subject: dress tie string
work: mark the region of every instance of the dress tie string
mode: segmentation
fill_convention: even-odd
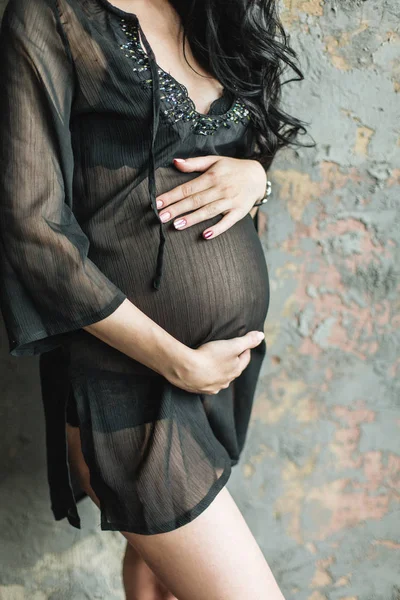
[[[139,23],[139,28],[148,57],[152,76],[152,108],[151,137],[149,156],[149,167],[148,188],[152,208],[159,221],[159,242],[156,267],[153,282],[153,286],[157,291],[160,287],[163,269],[163,263],[165,240],[164,225],[159,216],[156,204],[155,160],[154,151],[155,141],[159,125],[160,103],[160,96],[158,66],[156,62],[154,53]]]

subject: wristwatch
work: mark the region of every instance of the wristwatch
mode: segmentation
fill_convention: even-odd
[[[264,196],[260,201],[256,202],[253,206],[259,206],[266,203],[267,202],[272,190],[271,182],[267,179],[266,189],[265,192]]]

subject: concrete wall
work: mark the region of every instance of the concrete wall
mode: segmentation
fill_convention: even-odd
[[[399,215],[400,163],[399,109],[400,73],[399,0],[343,0],[339,1],[283,0],[283,19],[301,58],[306,81],[287,88],[286,99],[291,112],[311,122],[310,131],[318,145],[314,150],[285,151],[274,164],[270,174],[275,192],[262,211],[262,240],[270,272],[272,298],[265,330],[269,354],[264,365],[244,454],[228,485],[263,550],[288,600],[400,600],[400,407]],[[7,355],[3,329],[1,334],[0,541],[0,600],[123,599],[119,572],[124,543],[118,534],[98,531],[98,511],[87,498],[79,507],[86,527],[81,532],[51,519],[45,476],[43,430],[36,359],[13,359]]]

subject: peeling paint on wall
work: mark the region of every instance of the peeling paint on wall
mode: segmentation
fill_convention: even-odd
[[[265,330],[269,353],[252,418],[243,468],[246,498],[253,493],[254,502],[245,513],[258,528],[265,554],[276,568],[286,598],[304,600],[391,600],[399,598],[400,530],[400,215],[399,142],[400,104],[398,100],[400,41],[394,24],[400,22],[400,2],[300,2],[282,1],[284,19],[301,61],[306,81],[288,86],[286,97],[288,111],[310,122],[309,130],[318,145],[313,149],[287,150],[278,157],[270,172],[274,194],[263,210],[266,222],[263,239],[271,280],[271,304]]]

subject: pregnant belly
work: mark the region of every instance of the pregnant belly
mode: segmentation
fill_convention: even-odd
[[[101,219],[92,230],[90,256],[99,267],[127,296],[131,302],[174,337],[193,349],[209,341],[241,336],[252,330],[262,330],[269,306],[269,279],[264,253],[252,217],[248,214],[227,231],[213,239],[205,240],[201,233],[222,219],[220,215],[181,231],[175,230],[172,224],[166,224],[165,233],[167,238],[164,256],[163,276],[160,289],[156,291],[152,286],[157,255],[159,236],[158,223],[146,206],[140,218],[108,219]],[[122,374],[156,376],[155,372],[81,328],[68,336],[64,346],[69,346],[70,376],[87,378],[89,370],[104,378],[106,371],[121,381]],[[109,230],[113,222],[116,229]]]
[[[158,245],[158,226],[137,223],[127,237],[120,229],[118,262],[110,276],[136,306],[172,335],[183,343],[193,348],[212,340],[227,339],[242,335],[251,330],[262,330],[269,306],[269,284],[267,267],[262,246],[251,215],[248,214],[230,229],[213,239],[205,240],[201,233],[221,219],[221,215],[179,231],[170,223],[165,226],[166,243],[164,255],[163,274],[160,290],[155,290],[151,284],[155,268]]]

